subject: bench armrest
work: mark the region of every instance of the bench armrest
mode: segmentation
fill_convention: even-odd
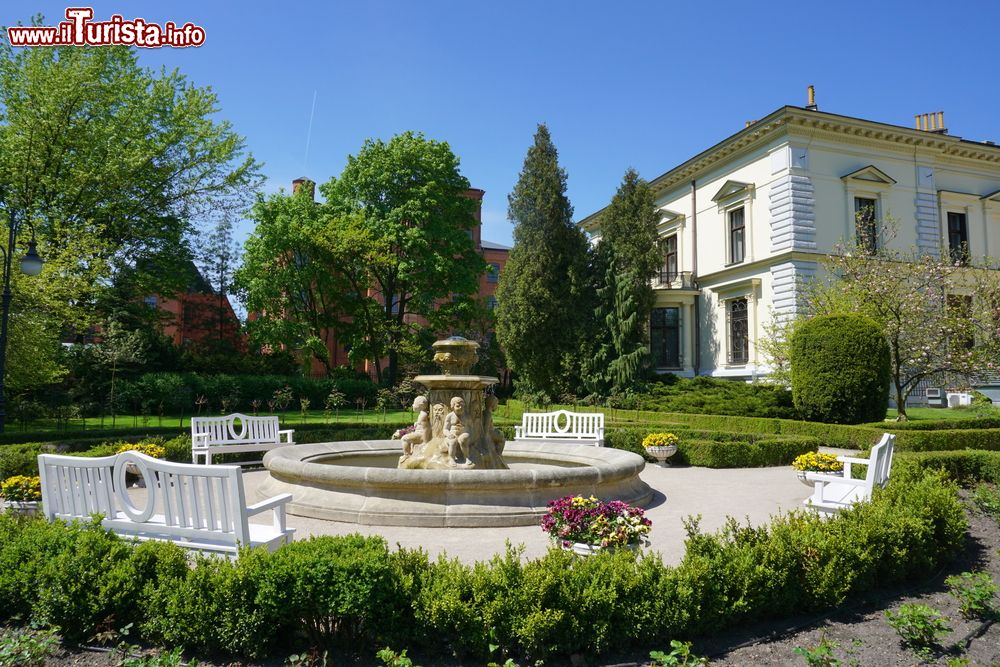
[[[844,484],[859,486],[863,486],[867,485],[866,479],[858,479],[823,473],[806,472],[806,480],[822,484],[827,484],[831,483]]]
[[[209,433],[199,433],[192,436],[192,447],[207,447],[208,445]]]
[[[871,463],[870,459],[863,459],[854,457],[842,456],[838,456],[837,460],[843,463],[857,464],[864,465],[868,465]]]
[[[522,425],[515,425],[515,439],[520,439],[522,436]]]
[[[294,429],[287,429],[285,430],[278,430],[278,440],[280,444],[282,441],[282,436],[286,436],[284,442],[291,445],[294,441],[293,439]]]
[[[273,526],[277,531],[285,532],[286,528],[286,520],[285,505],[292,500],[292,495],[286,493],[272,497],[253,505],[247,507],[246,512],[247,516],[253,516],[269,509],[273,511]]]

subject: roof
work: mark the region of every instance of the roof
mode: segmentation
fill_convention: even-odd
[[[949,155],[984,158],[1000,164],[1000,147],[991,143],[968,140],[956,136],[814,110],[788,105],[778,109],[650,181],[655,196],[683,182],[690,181],[730,155],[769,136],[775,131],[793,125],[898,142],[911,146],[926,146],[938,149]],[[585,229],[595,224],[604,208],[581,219],[577,224]]]
[[[511,250],[511,247],[493,242],[485,240],[481,240],[480,244],[482,248],[490,250]]]

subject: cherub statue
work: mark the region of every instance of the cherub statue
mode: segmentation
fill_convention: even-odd
[[[403,454],[400,461],[404,461],[412,455],[414,444],[422,445],[428,442],[431,438],[431,425],[428,413],[429,401],[425,396],[418,396],[414,398],[413,406],[413,410],[419,414],[414,425],[414,430],[402,436]]]
[[[448,454],[452,461],[464,460],[468,463],[469,449],[468,441],[471,436],[466,430],[462,420],[466,403],[461,396],[456,396],[451,399],[450,404],[452,411],[446,416],[444,431],[448,448]]]
[[[484,419],[484,432],[492,443],[498,456],[503,454],[506,439],[502,432],[493,426],[493,413],[499,402],[496,396],[491,394],[486,397],[486,407]]]

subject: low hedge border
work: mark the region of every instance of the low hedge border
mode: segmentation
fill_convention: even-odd
[[[899,456],[898,461],[894,466],[894,473],[898,470],[941,470],[951,479],[964,486],[971,486],[978,482],[988,482],[1000,485],[1000,451],[964,450],[959,451],[925,452],[906,452]]]
[[[820,443],[816,438],[804,436],[760,435],[753,434],[671,428],[667,429],[658,424],[659,428],[615,428],[606,432],[606,445],[640,454],[650,462],[656,461],[645,450],[641,444],[644,437],[652,432],[668,430],[679,437],[678,451],[672,459],[678,463],[713,468],[758,467],[782,465],[788,465],[800,454],[817,450]]]
[[[528,662],[575,654],[598,656],[625,648],[666,645],[672,639],[709,634],[749,622],[832,609],[862,592],[923,577],[936,570],[962,548],[967,523],[954,485],[934,472],[902,471],[871,500],[826,521],[802,510],[775,517],[767,527],[749,527],[731,519],[718,533],[704,534],[689,520],[686,556],[678,567],[665,566],[657,554],[603,553],[583,560],[556,548],[540,559],[525,562],[517,549],[474,566],[443,558],[431,562],[422,550],[390,550],[382,538],[354,535],[300,540],[272,552],[245,551],[238,560],[199,557],[192,565],[178,546],[153,542],[134,545],[102,531],[97,525],[81,526],[0,516],[0,624],[17,620],[43,626],[61,626],[68,641],[90,638],[112,618],[116,629],[131,623],[137,639],[168,646],[182,646],[200,656],[228,656],[256,660],[313,648],[330,650],[335,661],[351,662],[351,654],[369,657],[381,646],[407,647],[414,659],[457,655],[463,663],[484,664],[500,656]]]

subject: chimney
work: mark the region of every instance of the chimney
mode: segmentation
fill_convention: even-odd
[[[306,177],[300,177],[292,180],[292,191],[293,195],[298,193],[300,189],[304,189],[311,199],[315,199],[315,182]]]
[[[940,134],[947,134],[947,129],[944,124],[944,111],[927,113],[915,115],[915,129]]]
[[[815,90],[814,85],[809,85],[807,88],[807,104],[805,108],[812,111],[817,111],[818,107],[815,100]]]

